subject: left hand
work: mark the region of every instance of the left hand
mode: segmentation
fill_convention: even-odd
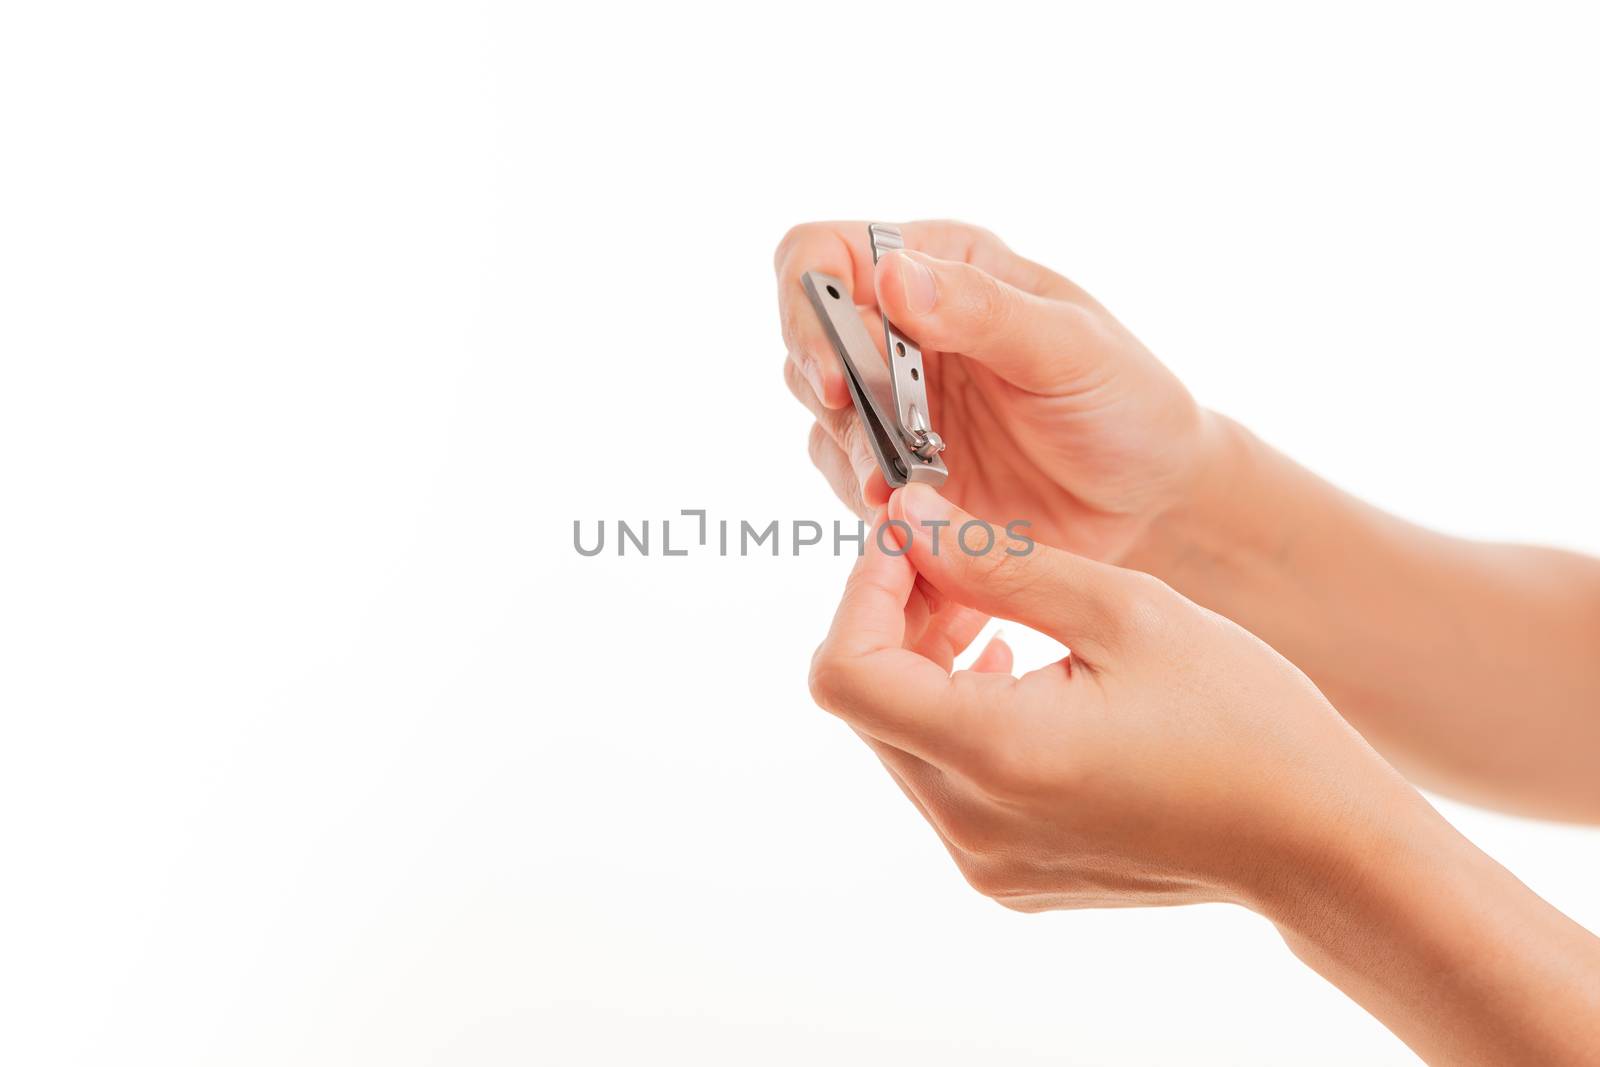
[[[963,223],[923,221],[902,226],[909,251],[889,252],[874,267],[864,223],[813,223],[791,229],[776,253],[780,317],[789,354],[784,373],[789,388],[816,417],[809,452],[839,497],[862,517],[884,504],[889,493],[850,401],[841,365],[802,289],[804,271],[822,270],[844,279],[876,343],[883,343],[879,314],[885,314],[922,347],[931,421],[948,446],[947,498],[978,514],[1030,519],[1039,540],[1097,559],[1121,563],[1137,550],[1158,518],[1184,504],[1220,457],[1219,420],[1200,409],[1178,379],[1099,303],[1070,281],[1014,253],[991,233]]]

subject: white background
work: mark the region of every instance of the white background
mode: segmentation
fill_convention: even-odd
[[[0,1060],[14,1064],[1037,1063],[1405,1063],[1407,1050],[1290,956],[1264,921],[1224,908],[1016,916],[972,894],[867,751],[808,700],[803,675],[850,561],[831,558],[579,558],[572,520],[655,520],[698,506],[729,519],[843,518],[804,454],[808,418],[784,391],[769,255],[789,224],[815,218],[964,217],[1074,277],[1116,311],[1200,396],[1339,483],[1402,514],[1457,533],[1600,549],[1595,480],[1600,225],[1595,32],[1572,8],[1262,7],[977,4],[728,6],[337,3],[94,5],[17,2],[0,15],[0,568]],[[1578,920],[1600,927],[1600,832],[1529,823],[1444,804],[1458,826]]]

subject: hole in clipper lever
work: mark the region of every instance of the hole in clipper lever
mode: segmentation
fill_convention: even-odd
[[[855,417],[878,468],[891,490],[913,480],[935,486],[944,483],[949,471],[939,455],[939,442],[928,423],[921,370],[923,357],[916,342],[886,323],[883,334],[868,328],[866,310],[855,305],[847,280],[808,270],[802,277],[803,287],[842,369]],[[916,370],[915,379],[905,372]]]
[[[920,379],[920,375],[917,368],[913,367],[910,372],[912,380],[915,381]]]

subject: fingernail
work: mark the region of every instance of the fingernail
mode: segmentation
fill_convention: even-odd
[[[910,517],[917,518],[937,516],[943,503],[942,497],[925,483],[909,483],[899,490],[902,510]]]
[[[801,372],[811,386],[814,393],[819,399],[823,399],[823,387],[820,373],[812,359],[808,358],[803,358],[800,363]]]
[[[937,301],[937,288],[935,278],[927,265],[908,252],[898,253],[900,277],[908,309],[914,313],[923,314],[932,311]]]

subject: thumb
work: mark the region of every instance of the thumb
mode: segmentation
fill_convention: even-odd
[[[1086,309],[1070,302],[1036,296],[1008,284],[970,264],[931,257],[919,252],[897,251],[884,256],[875,267],[875,283],[879,306],[892,322],[925,349],[959,353],[981,362],[1007,381],[1029,391],[1048,392],[1064,383],[1073,370],[1072,353],[1085,350],[1085,341],[1096,328]]]
[[[908,555],[918,572],[945,596],[981,612],[1019,622],[1059,640],[1090,666],[1098,666],[1119,643],[1141,594],[1138,575],[1032,541],[1017,523],[1005,528],[975,518],[926,485],[915,482],[895,491],[887,508],[891,516],[910,526]],[[1008,529],[1025,536],[1010,537]]]

